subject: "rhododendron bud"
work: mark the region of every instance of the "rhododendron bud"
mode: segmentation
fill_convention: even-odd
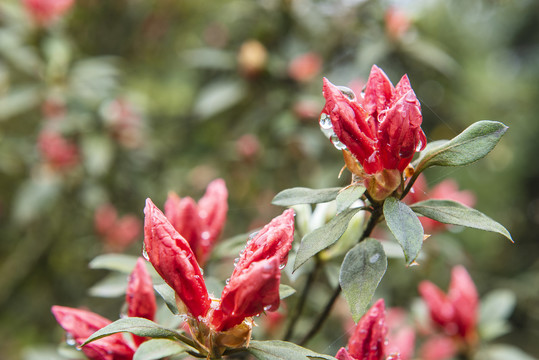
[[[423,344],[420,351],[422,360],[446,360],[453,359],[454,355],[456,355],[458,348],[454,341],[451,337],[441,336],[437,336],[429,339]]]
[[[61,16],[71,7],[75,0],[22,0],[25,7],[36,23],[43,26],[48,25],[52,21]]]
[[[228,192],[224,180],[220,179],[216,179],[209,184],[203,197],[199,200],[198,204],[190,197],[181,198],[177,195],[173,193],[169,194],[164,208],[166,216],[174,227],[188,242],[196,256],[197,260],[200,265],[204,265],[207,260],[216,241],[220,235],[225,225],[228,208],[227,200],[228,196]]]
[[[210,307],[210,299],[203,279],[201,270],[188,243],[173,227],[162,212],[155,206],[151,200],[147,198],[145,210],[144,239],[145,249],[150,262],[165,281],[172,287],[191,315],[197,317],[206,315]]]
[[[67,333],[69,337],[73,339],[77,345],[83,344],[89,336],[98,330],[110,324],[111,321],[99,315],[89,311],[60,306],[52,306],[52,312],[58,322]],[[94,341],[81,348],[84,353],[90,360],[132,360],[134,353],[134,349],[126,341],[121,334],[114,334]]]
[[[38,140],[38,147],[44,161],[48,163],[53,168],[61,170],[75,166],[79,161],[79,153],[78,146],[58,133],[50,130],[45,130],[40,133]]]
[[[310,80],[319,73],[322,66],[322,58],[317,54],[313,52],[309,52],[298,56],[293,59],[290,63],[288,67],[288,73],[290,77],[296,81],[301,82],[306,82]]]
[[[475,342],[476,334],[476,327],[479,301],[477,291],[473,282],[466,270],[463,266],[458,266],[452,269],[450,288],[447,295],[432,283],[427,281],[422,282],[419,286],[419,291],[429,310],[431,318],[433,321],[442,327],[447,335],[452,336],[458,335],[469,343]]]
[[[116,210],[111,204],[104,204],[96,209],[94,216],[94,226],[96,231],[105,243],[107,250],[116,251],[121,251],[134,242],[141,233],[142,226],[140,220],[136,217],[132,215],[126,215],[119,219]]]
[[[381,200],[390,195],[400,184],[402,173],[411,161],[415,152],[423,149],[426,144],[426,138],[421,128],[422,118],[420,105],[405,74],[395,87],[380,68],[373,66],[362,98],[357,99],[355,94],[349,89],[339,88],[325,79],[323,90],[326,103],[321,115],[320,126],[337,148],[349,152],[361,166],[359,173],[347,162],[347,166],[351,171],[364,178],[366,187],[375,200]]]
[[[280,273],[279,264],[279,258],[276,256],[272,258],[254,263],[248,268],[231,277],[228,283],[224,288],[219,306],[213,313],[212,318],[212,323],[216,331],[227,330],[243,322],[244,318],[255,316],[265,311],[272,311],[277,309],[280,301],[279,294]]]
[[[336,355],[337,359],[342,360],[381,360],[385,359],[386,353],[386,340],[388,329],[385,320],[385,307],[384,300],[380,299],[375,303],[359,321],[348,343],[348,350],[343,348]]]
[[[157,309],[155,296],[151,277],[146,267],[146,261],[142,258],[138,258],[136,265],[129,277],[128,285],[126,293],[126,301],[128,305],[128,310],[127,315],[130,317],[142,317],[153,321]]]
[[[279,267],[283,267],[287,264],[288,254],[292,245],[294,230],[294,210],[288,209],[265,226],[250,239],[242,255],[237,263],[232,276],[236,276],[256,262],[275,257],[278,259]]]
[[[402,37],[408,30],[410,28],[411,22],[408,16],[402,10],[395,7],[391,7],[386,10],[384,18],[385,20],[385,29],[387,34],[391,39],[396,40]]]

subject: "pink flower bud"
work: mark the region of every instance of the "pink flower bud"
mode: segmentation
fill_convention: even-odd
[[[458,266],[452,269],[450,288],[447,295],[432,283],[427,281],[422,282],[419,286],[419,291],[429,310],[431,318],[433,321],[442,327],[446,335],[451,336],[459,336],[470,344],[474,343],[476,339],[476,327],[479,301],[477,291],[473,282],[466,270],[463,266]]]
[[[151,200],[147,198],[145,210],[144,241],[145,247],[149,260],[160,275],[175,291],[179,298],[185,305],[189,313],[196,318],[200,316],[205,316],[210,308],[210,299],[203,279],[201,270],[188,243],[173,227],[162,212],[155,206]]]
[[[74,1],[72,0],[23,0],[23,3],[28,12],[32,17],[37,24],[42,26],[46,26],[57,18],[62,16],[72,5]]]
[[[385,358],[386,346],[386,340],[388,329],[385,322],[385,307],[384,300],[380,299],[375,303],[359,321],[353,334],[348,343],[348,352],[354,359],[377,360],[381,360]]]
[[[400,9],[394,7],[390,7],[386,12],[384,17],[385,19],[385,29],[387,34],[392,40],[396,40],[401,38],[408,30],[410,28],[411,22],[407,14]]]
[[[136,217],[132,215],[126,215],[119,219],[116,210],[111,204],[104,204],[96,209],[94,216],[94,226],[97,233],[105,243],[107,250],[114,251],[122,251],[131,244],[139,237],[142,228],[141,221]]]
[[[220,235],[226,222],[228,207],[227,201],[228,193],[224,180],[220,179],[216,179],[209,184],[203,197],[199,200],[198,204],[190,197],[179,198],[175,193],[169,194],[165,206],[165,213],[170,222],[174,227],[187,241],[195,254],[200,265],[204,265],[207,260],[216,241]]]
[[[38,140],[38,148],[44,161],[53,168],[57,170],[64,170],[73,167],[79,163],[79,150],[75,143],[65,138],[60,134],[51,130],[45,130],[40,133]]]
[[[126,301],[128,308],[127,315],[130,317],[141,317],[153,321],[157,308],[155,296],[151,277],[147,270],[144,258],[139,258],[134,269],[129,277],[128,286],[126,293]],[[136,345],[139,345],[147,339],[145,337],[133,336]]]
[[[272,258],[254,263],[248,268],[236,275],[231,276],[230,280],[224,288],[219,306],[213,313],[212,318],[212,324],[216,331],[220,331],[227,330],[243,322],[245,318],[254,316],[266,311],[275,311],[279,306],[279,287],[280,279],[279,258],[276,256]]]
[[[86,341],[86,339],[96,331],[110,324],[111,321],[99,315],[89,311],[60,306],[52,306],[52,312],[57,321],[68,334],[75,342],[79,346]],[[114,334],[95,341],[83,347],[82,350],[87,357],[91,360],[131,360],[134,354],[134,349],[126,342],[121,334]]]
[[[420,105],[405,74],[395,88],[383,71],[374,64],[366,85],[364,97],[359,99],[344,94],[325,78],[323,91],[326,102],[322,114],[330,117],[333,129],[337,137],[347,148],[359,163],[366,174],[372,175],[385,170],[397,170],[401,173],[407,167],[416,151],[424,149],[426,142],[426,138],[420,126],[422,121]]]
[[[291,78],[298,82],[307,82],[311,80],[315,76],[319,73],[322,66],[322,58],[317,54],[313,52],[309,52],[298,56],[293,59],[290,63],[288,69],[288,73]]]
[[[288,255],[292,245],[294,230],[294,210],[288,209],[265,226],[248,241],[247,245],[234,270],[232,276],[236,276],[251,266],[251,264],[270,258],[277,257],[280,267],[284,267],[287,263]]]
[[[420,351],[421,355],[421,359],[426,360],[447,360],[451,359],[456,355],[458,350],[457,346],[452,338],[444,336],[437,336],[429,339],[423,344]]]

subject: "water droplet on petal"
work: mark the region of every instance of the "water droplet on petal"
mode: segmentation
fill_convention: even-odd
[[[352,101],[356,100],[356,96],[352,89],[349,88],[344,86],[337,86],[337,87],[341,92],[344,95],[351,101]]]
[[[423,146],[423,142],[420,140],[419,140],[416,146],[415,151],[417,152],[421,151],[421,150]]]
[[[319,124],[322,129],[331,129],[332,127],[331,117],[327,114],[326,113],[322,113],[320,117]]]
[[[204,240],[208,240],[210,237],[210,232],[208,231],[203,231],[201,234],[201,238]]]
[[[142,256],[148,261],[150,261],[149,256],[146,250],[145,245],[143,245]]]
[[[228,285],[230,281],[230,278],[227,278],[225,282],[226,285]]]
[[[267,305],[263,307],[264,311],[268,311],[273,307],[271,305]]]
[[[66,333],[66,344],[70,346],[75,346],[76,344],[76,343],[75,339],[71,333]]]
[[[333,144],[335,148],[339,150],[343,150],[347,148],[346,145],[341,142],[338,137],[335,134],[330,137],[330,140]]]
[[[279,267],[280,270],[284,269],[286,265],[287,264],[280,264]]]

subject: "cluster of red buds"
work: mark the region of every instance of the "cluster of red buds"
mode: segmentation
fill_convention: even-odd
[[[275,218],[248,241],[219,299],[212,298],[207,290],[202,273],[194,253],[186,239],[176,231],[165,215],[148,198],[145,210],[144,243],[148,259],[167,284],[175,290],[178,306],[187,316],[187,323],[191,333],[201,352],[211,357],[220,355],[228,348],[239,348],[247,345],[249,341],[253,322],[252,317],[260,314],[265,311],[276,311],[280,303],[279,291],[281,269],[286,265],[293,238],[294,228],[294,214],[292,210],[287,210],[281,215]]]
[[[465,353],[476,347],[478,339],[477,328],[479,301],[477,290],[471,277],[463,266],[457,266],[452,269],[449,290],[446,294],[434,284],[428,281],[420,282],[419,291],[428,308],[431,320],[441,331],[440,335],[433,338],[432,342],[439,345],[435,346],[427,342],[424,347],[427,359],[442,359],[449,358],[457,352]],[[445,354],[440,356],[439,352]]]
[[[326,100],[320,119],[320,126],[325,135],[329,138],[337,149],[342,150],[347,168],[355,175],[364,182],[371,197],[375,200],[383,200],[397,189],[403,180],[403,172],[409,165],[416,151],[422,150],[426,145],[426,138],[421,128],[422,118],[420,104],[405,74],[395,87],[383,71],[378,66],[373,66],[364,91],[358,98],[351,89],[336,86],[324,78],[323,94]]]
[[[181,198],[175,193],[170,193],[164,206],[164,212],[167,218],[174,228],[188,243],[194,254],[199,265],[203,266],[207,261],[212,249],[221,233],[226,222],[228,207],[227,201],[228,193],[224,180],[220,179],[216,179],[207,186],[206,191],[202,198],[197,202],[190,197],[185,197]]]
[[[140,317],[153,320],[157,309],[155,297],[151,278],[146,268],[146,263],[143,258],[139,258],[135,267],[129,278],[128,286],[126,294],[127,316],[132,317]],[[72,342],[78,346],[82,345],[91,334],[112,323],[111,321],[91,311],[60,306],[53,306],[52,311],[57,321],[68,334],[68,343]],[[121,334],[114,334],[107,337],[97,340],[82,347],[83,353],[91,360],[131,360],[137,348],[147,338],[133,336],[131,340]]]

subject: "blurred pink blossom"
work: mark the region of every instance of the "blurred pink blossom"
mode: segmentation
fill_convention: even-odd
[[[314,78],[320,71],[322,67],[322,58],[317,54],[313,52],[309,52],[295,57],[289,64],[288,69],[288,73],[291,78],[298,82],[307,82]]]
[[[60,17],[69,10],[69,9],[73,4],[75,0],[21,0],[24,6],[30,15],[36,23],[41,26],[47,26],[53,21]]]
[[[46,163],[54,169],[59,170],[64,170],[73,167],[79,163],[79,149],[75,143],[65,138],[57,132],[50,130],[43,130],[39,135],[37,144],[43,160]]]
[[[142,227],[141,221],[133,215],[125,215],[119,219],[116,209],[110,204],[105,204],[96,209],[94,216],[94,226],[96,231],[101,237],[105,243],[107,250],[112,251],[122,251],[135,241],[141,233]]]

